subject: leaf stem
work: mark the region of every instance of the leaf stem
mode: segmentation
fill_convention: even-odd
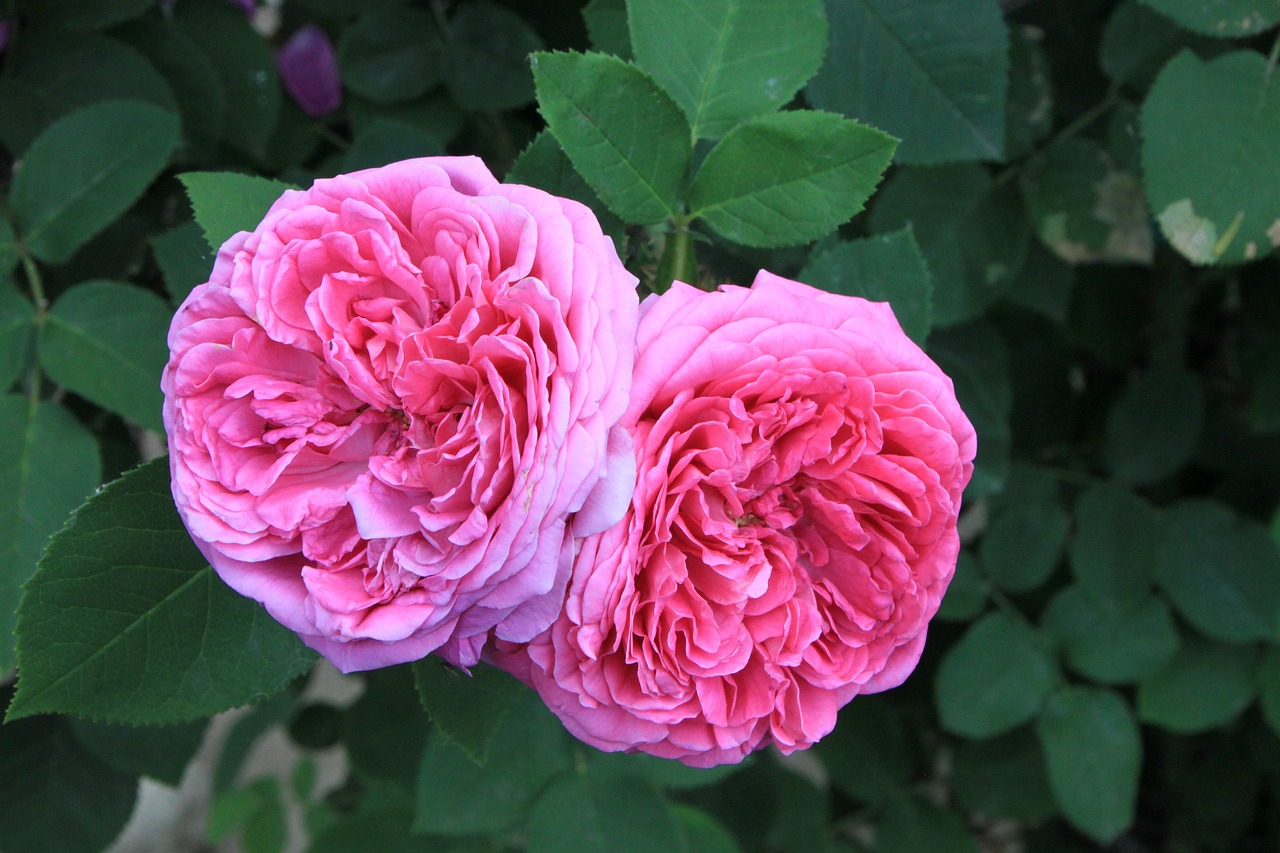
[[[656,293],[665,292],[677,280],[696,286],[698,276],[696,255],[691,234],[687,224],[678,224],[666,235],[663,253],[659,262],[651,290]]]

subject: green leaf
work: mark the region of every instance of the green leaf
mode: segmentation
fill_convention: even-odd
[[[1151,586],[1160,533],[1160,519],[1153,507],[1128,489],[1112,484],[1092,486],[1080,496],[1075,507],[1075,530],[1070,549],[1070,566],[1077,581],[1096,601],[1115,607],[1145,599]]]
[[[133,727],[69,718],[71,728],[77,740],[90,752],[116,770],[130,776],[146,776],[173,787],[179,785],[187,766],[202,742],[207,726],[207,720],[200,720],[168,726]]]
[[[943,728],[968,737],[983,738],[1002,734],[1033,718],[1038,712],[1044,698],[1053,687],[1056,675],[1055,668],[1040,639],[1031,628],[1003,613],[992,613],[975,623],[941,660],[935,683],[936,703]]]
[[[560,853],[569,849],[577,853],[680,853],[689,849],[676,816],[671,806],[656,789],[641,779],[611,776],[595,777],[568,775],[552,784],[533,806],[527,827],[527,853]]]
[[[994,818],[1006,818],[1035,825],[1060,810],[1049,785],[1045,764],[1041,749],[1030,727],[1016,730],[1008,735],[981,741],[959,740],[954,744],[953,775],[954,791],[959,804],[967,810]]]
[[[956,569],[936,617],[945,621],[970,622],[983,611],[989,592],[988,584],[979,571],[977,561],[970,550],[962,549],[957,560]]]
[[[619,255],[623,257],[626,243],[625,224],[614,214],[608,210],[595,192],[578,173],[550,132],[544,130],[523,150],[505,177],[506,182],[534,186],[558,196],[573,199],[592,208],[600,224],[602,231],[613,239]]]
[[[1271,0],[1141,0],[1147,5],[1157,10],[1188,29],[1207,35],[1222,38],[1237,38],[1264,32],[1280,22],[1280,9]]]
[[[1053,254],[1040,243],[1036,242],[1030,246],[1025,260],[1019,272],[1010,283],[1005,297],[1009,302],[1034,312],[1048,319],[1061,328],[1067,325],[1075,283],[1075,273],[1072,267]]]
[[[629,31],[627,6],[625,0],[591,0],[583,7],[582,14],[592,48],[596,51],[615,55],[624,60],[631,60],[633,56]]]
[[[898,798],[889,803],[877,828],[875,850],[879,853],[920,853],[925,850],[934,853],[976,853],[977,848],[961,817],[954,811],[941,808],[916,798]]]
[[[395,783],[407,792],[412,790],[428,735],[429,721],[422,707],[410,666],[396,666],[376,670],[367,674],[365,692],[346,712],[344,742],[349,759],[362,778]],[[398,728],[404,730],[398,738],[388,738],[385,733]]]
[[[732,834],[720,823],[703,811],[689,806],[676,804],[674,810],[690,853],[744,853]]]
[[[1099,43],[1099,66],[1113,80],[1128,83],[1141,90],[1148,89],[1165,63],[1184,48],[1190,47],[1201,53],[1213,43],[1178,26],[1167,17],[1154,11],[1150,6],[1136,0],[1123,0],[1108,18]]]
[[[1054,115],[1054,103],[1049,58],[1040,43],[1042,36],[1034,27],[1022,26],[1011,29],[1009,83],[1006,106],[1006,157],[1011,160],[1031,152],[1052,130]]]
[[[221,124],[223,141],[239,152],[257,161],[264,158],[281,110],[282,89],[271,48],[252,28],[249,20],[235,5],[224,0],[182,0],[174,5],[174,22],[212,64],[225,95]]]
[[[343,160],[342,169],[347,173],[381,166],[401,160],[419,157],[444,155],[444,150],[434,138],[419,128],[403,122],[389,119],[376,119],[357,134]]]
[[[355,93],[381,105],[411,100],[425,93],[442,80],[444,45],[433,19],[425,10],[400,6],[371,9],[344,31],[337,47],[338,61],[344,85]]]
[[[1116,693],[1100,688],[1073,687],[1061,689],[1050,696],[1036,724],[1036,731],[1045,754],[1050,783],[1068,821],[1096,841],[1107,845],[1132,824],[1141,765],[1142,744],[1138,728],[1128,704]]]
[[[1195,447],[1204,423],[1205,403],[1198,379],[1187,370],[1157,368],[1145,372],[1126,388],[1114,404],[1108,416],[1104,452],[1106,464],[1118,480],[1135,485],[1155,483],[1173,474],[1187,461]]]
[[[637,64],[651,74],[685,112],[694,138],[718,139],[743,120],[772,112],[784,106],[820,67],[827,41],[827,27],[822,0],[631,0],[627,4],[629,30]]]
[[[33,574],[45,543],[100,481],[101,475],[98,447],[91,433],[62,406],[49,402],[34,404],[29,400],[12,394],[0,396],[0,433],[7,437],[0,445],[0,499],[0,679],[8,675],[14,663],[16,613],[22,595],[21,588]]]
[[[402,853],[440,853],[441,849],[439,838],[410,835],[411,809],[392,806],[380,806],[367,811],[362,811],[353,815],[344,815],[314,833],[308,853]]]
[[[204,232],[198,223],[188,222],[168,230],[152,238],[150,243],[155,260],[163,276],[166,289],[174,306],[180,305],[195,287],[208,281],[214,262],[215,250],[211,249],[204,237]]]
[[[447,737],[431,737],[421,760],[417,786],[414,831],[442,835],[493,834],[519,824],[531,802],[551,779],[570,770],[567,736],[561,725],[532,690],[521,693],[494,735],[487,764],[483,769]]]
[[[67,527],[51,539],[18,613],[19,687],[7,719],[47,712],[65,712],[107,721],[133,724],[174,723],[199,718],[265,697],[311,665],[315,656],[256,603],[237,595],[217,577],[191,542],[173,506],[166,458],[159,458],[138,467],[87,500]]]
[[[102,850],[119,834],[133,810],[137,792],[137,780],[111,768],[82,747],[72,733],[65,718],[43,717],[0,725],[0,826],[4,827],[4,853],[73,853]]]
[[[874,301],[888,302],[906,334],[923,347],[932,325],[932,300],[933,284],[911,227],[899,231],[852,241],[843,241],[815,253],[798,276],[799,280],[833,293],[860,297]]]
[[[906,784],[911,778],[915,768],[912,751],[900,714],[883,700],[869,696],[859,698],[841,709],[835,729],[818,743],[815,748],[836,788],[854,800],[872,804],[879,804],[906,791]]]
[[[901,163],[932,164],[969,160],[1001,160],[1004,155],[1009,36],[999,5],[993,0],[854,0],[827,3],[832,37],[824,67],[806,90],[815,107],[841,112],[880,127],[903,140],[896,156]]]
[[[739,764],[719,765],[709,768],[690,767],[678,761],[656,757],[642,753],[633,753],[592,751],[588,756],[592,773],[620,775],[642,778],[661,788],[669,790],[688,790],[714,785],[742,769],[750,759]]]
[[[31,144],[14,178],[10,200],[19,230],[30,252],[40,259],[52,263],[63,263],[81,246],[132,205],[165,166],[178,138],[178,121],[174,115],[144,102],[110,101],[83,108],[55,122]]]
[[[540,112],[571,162],[609,208],[626,221],[641,224],[655,223],[677,215],[682,210],[681,195],[691,156],[690,130],[679,107],[643,71],[614,57],[601,54],[539,53],[533,56],[533,71]]]
[[[1093,600],[1081,587],[1073,585],[1063,589],[1052,599],[1043,617],[1044,628],[1062,644],[1067,663],[1074,669],[1094,681],[1111,684],[1127,684],[1141,680],[1163,667],[1176,653],[1179,643],[1178,633],[1168,607],[1161,600],[1149,595],[1111,607]]]
[[[474,111],[501,111],[521,107],[533,101],[535,94],[528,61],[530,54],[543,48],[542,40],[519,15],[488,0],[473,0],[460,7],[450,22],[451,37],[449,41],[445,77],[449,92],[457,102]]]
[[[934,327],[954,325],[978,317],[1000,296],[1023,266],[1031,240],[1030,228],[1019,193],[1011,186],[996,187],[985,170],[973,164],[938,168],[897,170],[879,191],[869,215],[872,231],[884,233],[912,225],[934,281]]]
[[[414,663],[413,668],[419,697],[437,730],[465,752],[477,765],[484,766],[487,761],[489,748],[498,729],[523,689],[519,683],[502,671],[487,665],[477,665],[469,675],[431,658]]]
[[[794,245],[815,240],[842,224],[862,209],[890,162],[896,142],[891,137],[858,122],[815,111],[792,111],[756,118],[738,125],[713,147],[698,170],[690,190],[691,217],[702,218],[711,229],[736,243],[758,247]]]
[[[1191,498],[1166,510],[1155,577],[1181,615],[1207,636],[1234,642],[1275,639],[1280,610],[1280,551],[1261,524],[1240,517],[1222,503]]]
[[[1271,190],[1280,183],[1280,151],[1271,142],[1280,135],[1280,86],[1268,85],[1271,67],[1263,56],[1251,51],[1235,51],[1205,63],[1185,49],[1164,67],[1146,99],[1141,113],[1143,169],[1150,206],[1168,241],[1195,264],[1239,263],[1267,255],[1280,243],[1280,195]]]
[[[179,149],[179,157],[186,152],[193,159],[211,159],[215,156],[214,145],[222,139],[227,118],[227,93],[216,67],[200,46],[173,22],[145,18],[113,31],[116,35],[142,53],[164,76],[174,93],[181,116],[186,145],[190,150]]]
[[[1241,713],[1254,699],[1259,656],[1257,648],[1186,637],[1177,655],[1162,669],[1140,683],[1137,696],[1138,715],[1141,720],[1183,734],[1205,731],[1224,725]]]
[[[261,221],[270,208],[287,190],[298,189],[293,185],[260,177],[228,172],[188,172],[179,177],[186,188],[196,219],[203,229],[206,241],[215,254],[224,242],[239,231],[252,231]]]
[[[82,396],[147,428],[163,433],[159,379],[168,358],[166,338],[172,315],[170,307],[153,293],[123,282],[93,281],[73,286],[54,303],[40,332],[38,345],[41,365],[52,380]]]
[[[0,272],[0,391],[7,390],[23,373],[29,363],[32,339],[36,330],[34,305],[27,297],[20,293],[6,274]]]
[[[1040,153],[1022,174],[1020,182],[1026,204],[1042,242],[1062,259],[1074,264],[1104,262],[1149,264],[1152,260],[1153,240],[1142,187],[1137,176],[1119,170],[1103,147],[1090,140],[1074,137],[1060,141]]]
[[[1061,507],[1049,502],[1029,502],[1008,508],[994,517],[984,534],[979,553],[983,569],[996,585],[1007,591],[1017,593],[1031,591],[1046,581],[1060,561],[1067,534],[1068,520]]]
[[[965,494],[973,498],[1000,492],[1009,470],[1011,446],[1010,423],[1012,392],[1008,349],[997,331],[989,324],[980,323],[933,332],[928,352],[954,383],[958,400],[975,427],[979,438],[973,476]]]

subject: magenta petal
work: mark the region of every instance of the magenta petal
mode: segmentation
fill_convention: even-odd
[[[285,89],[308,115],[315,118],[334,110],[343,102],[335,49],[327,34],[316,24],[307,24],[296,31],[277,53],[276,62]]]

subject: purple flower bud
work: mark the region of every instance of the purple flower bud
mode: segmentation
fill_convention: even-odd
[[[342,103],[342,92],[334,47],[324,30],[314,24],[307,24],[296,31],[276,54],[277,66],[285,89],[310,117],[318,117],[335,109]]]

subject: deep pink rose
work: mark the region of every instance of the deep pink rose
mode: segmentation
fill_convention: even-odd
[[[545,629],[559,612],[574,551],[574,536],[603,529],[623,515],[634,466],[619,419],[628,402],[636,318],[634,282],[588,208],[529,187],[499,184],[477,158],[426,158],[318,181],[309,190],[285,192],[253,233],[241,232],[222,245],[209,282],[195,289],[176,315],[169,336],[171,357],[163,378],[174,497],[189,531],[222,578],[236,590],[265,604],[272,615],[346,672],[417,659],[434,650],[461,667],[474,664],[488,635],[524,642]]]
[[[927,627],[954,572],[958,549],[957,515],[976,449],[975,435],[942,371],[904,334],[887,305],[830,294],[761,271],[751,289],[729,286],[708,294],[681,284],[642,305],[631,403],[623,420],[633,439],[638,478],[630,508],[621,523],[581,543],[563,612],[549,630],[525,646],[497,645],[494,660],[531,684],[576,736],[604,750],[639,750],[701,767],[736,761],[769,742],[786,752],[806,747],[833,729],[838,709],[856,695],[898,686],[917,664]]]

